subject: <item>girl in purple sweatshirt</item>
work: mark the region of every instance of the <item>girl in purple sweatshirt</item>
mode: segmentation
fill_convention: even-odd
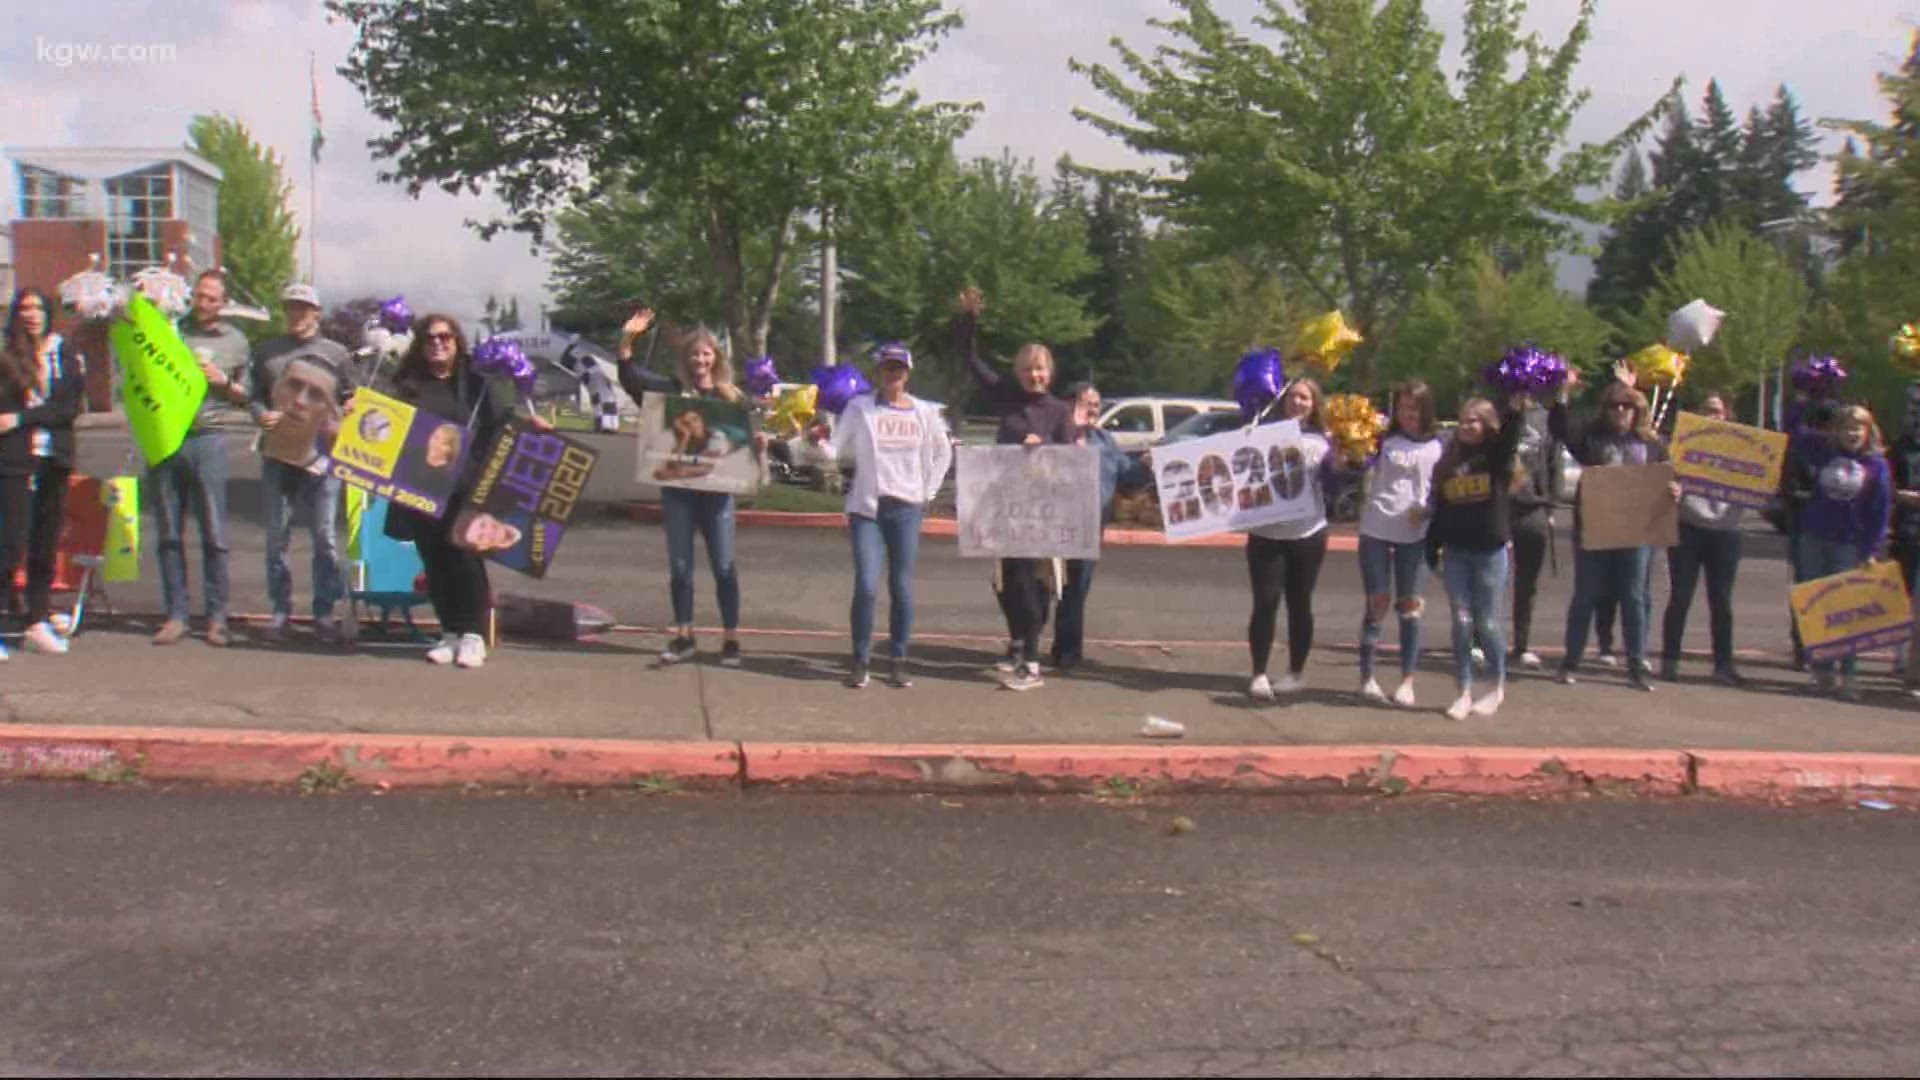
[[[1784,493],[1795,525],[1794,550],[1797,580],[1806,581],[1851,570],[1877,558],[1885,544],[1893,501],[1892,478],[1872,415],[1865,407],[1853,405],[1837,408],[1824,432],[1806,432],[1795,438],[1783,480]],[[1838,688],[1842,698],[1857,700],[1855,680],[1857,658],[1851,655],[1839,662],[1841,678]],[[1816,662],[1814,686],[1821,694],[1835,691],[1835,661]]]

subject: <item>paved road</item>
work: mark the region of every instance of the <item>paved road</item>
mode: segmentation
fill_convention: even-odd
[[[1911,813],[1642,804],[1311,803],[1218,798],[1163,805],[999,798],[324,796],[0,784],[0,1072],[11,1074],[925,1074],[1910,1075],[1920,1053],[1913,861],[1920,823]],[[1189,816],[1195,832],[1166,835],[1174,814]]]

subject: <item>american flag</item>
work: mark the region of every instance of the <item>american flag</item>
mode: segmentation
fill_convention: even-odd
[[[310,153],[311,161],[315,164],[319,163],[321,151],[325,141],[322,129],[322,119],[318,91],[316,61],[310,52],[311,122],[311,132]]]

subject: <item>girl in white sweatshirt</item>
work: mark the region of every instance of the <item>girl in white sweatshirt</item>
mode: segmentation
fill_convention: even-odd
[[[1375,659],[1383,619],[1390,605],[1398,612],[1401,681],[1391,700],[1407,708],[1417,704],[1413,684],[1419,657],[1425,563],[1424,558],[1433,472],[1445,445],[1437,436],[1433,396],[1424,381],[1412,380],[1397,385],[1391,393],[1392,428],[1366,470],[1367,492],[1360,523],[1359,553],[1366,603],[1359,648],[1360,698],[1382,704],[1389,700],[1375,677]]]

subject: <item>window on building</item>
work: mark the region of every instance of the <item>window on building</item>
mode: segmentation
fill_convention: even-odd
[[[180,218],[186,222],[189,230],[188,255],[196,272],[214,268],[213,238],[217,235],[217,185],[212,179],[190,169],[180,170]]]
[[[25,164],[18,165],[20,216],[24,219],[70,219],[82,217],[85,213],[86,180]]]
[[[108,275],[123,280],[140,270],[167,262],[161,228],[163,222],[173,217],[173,186],[171,166],[162,165],[107,179],[105,184],[108,206]]]

